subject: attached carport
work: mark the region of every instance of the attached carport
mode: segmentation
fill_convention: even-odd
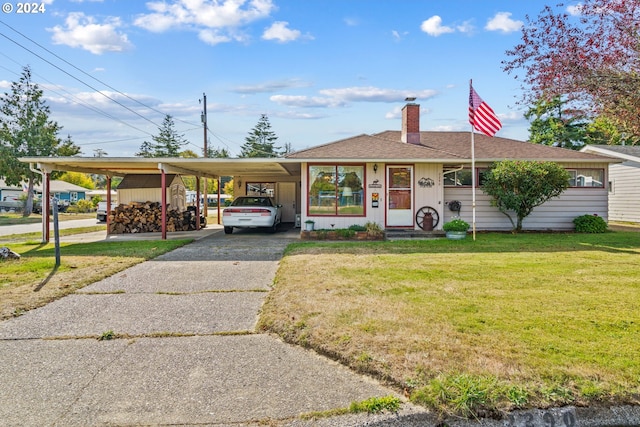
[[[300,180],[301,168],[301,161],[297,159],[275,158],[152,158],[65,157],[25,157],[18,160],[30,164],[31,170],[41,175],[43,184],[43,242],[49,242],[50,190],[50,174],[55,171],[68,171],[104,175],[107,180],[107,217],[109,217],[111,206],[111,178],[131,174],[160,174],[162,189],[166,186],[165,176],[170,173],[196,177],[197,199],[200,200],[200,178],[218,179],[223,176],[241,176],[245,178],[268,176],[272,180]],[[166,239],[166,192],[162,190],[162,240]],[[199,211],[196,215],[199,223]],[[195,206],[199,210],[199,203]]]

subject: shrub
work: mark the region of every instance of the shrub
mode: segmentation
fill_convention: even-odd
[[[364,226],[355,224],[350,226],[349,225],[348,229],[354,231],[354,232],[358,232],[367,231],[367,228]]]
[[[573,222],[575,226],[575,231],[583,233],[603,233],[607,231],[607,224],[601,216],[600,218],[597,214],[591,215],[587,214],[574,218]]]
[[[356,233],[355,231],[349,228],[350,229],[337,229],[335,230],[336,234],[337,235],[343,238],[349,239],[350,238],[354,237]]]
[[[378,223],[369,221],[371,222],[367,222],[364,226],[367,232],[371,235],[378,236],[382,236],[380,235],[384,234],[384,230],[382,229]]]
[[[450,231],[462,231],[466,232],[469,229],[470,225],[465,221],[459,218],[457,218],[448,222],[443,225],[443,230],[447,232]]]

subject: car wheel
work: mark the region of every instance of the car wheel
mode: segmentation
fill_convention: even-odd
[[[274,223],[270,228],[270,232],[272,233],[276,233],[278,228],[278,224],[279,225],[275,220]]]
[[[224,229],[224,233],[227,234],[232,234],[233,230],[233,227],[231,227],[225,226]]]

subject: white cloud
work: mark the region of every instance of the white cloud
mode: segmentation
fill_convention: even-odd
[[[153,32],[162,32],[176,27],[191,26],[213,29],[235,28],[257,20],[267,18],[276,7],[271,0],[251,0],[247,2],[243,0],[221,0],[213,2],[206,0],[174,0],[170,2],[162,1],[152,1],[145,4],[152,13],[140,15],[134,21],[135,25]]]
[[[279,42],[284,43],[294,41],[299,38],[301,34],[300,31],[287,28],[290,23],[283,21],[274,22],[263,34],[262,38],[266,40],[276,40]]]
[[[10,88],[12,83],[6,80],[0,80],[0,88]]]
[[[494,17],[488,20],[485,29],[489,31],[500,31],[504,33],[510,33],[519,30],[523,25],[523,21],[515,20],[511,19],[511,12],[498,12]]]
[[[216,45],[220,43],[225,43],[231,41],[231,38],[227,35],[221,34],[219,31],[211,29],[202,29],[198,34],[199,39],[207,44],[212,45]]]
[[[285,89],[309,87],[311,83],[298,79],[284,79],[286,80],[273,81],[252,85],[239,86],[233,89],[233,92],[244,94],[267,93]]]
[[[399,42],[400,41],[410,33],[407,31],[400,33],[400,32],[396,30],[392,30],[391,34],[394,40],[395,41]]]
[[[344,23],[348,26],[355,26],[359,25],[359,19],[351,18],[348,17],[343,19]]]
[[[421,26],[421,30],[426,33],[432,36],[439,36],[443,34],[456,32],[452,27],[444,26],[442,25],[442,21],[441,16],[435,15],[422,22]]]
[[[571,5],[567,6],[567,11],[570,15],[575,16],[579,16],[582,14],[582,10],[583,6],[582,3],[579,3],[575,5]]]
[[[270,96],[270,100],[279,104],[284,105],[306,108],[315,107],[320,107],[324,108],[329,107],[335,107],[344,106],[345,102],[338,99],[321,97],[294,96],[278,95]]]
[[[432,90],[425,90],[416,92],[404,91],[392,89],[383,89],[369,86],[367,87],[354,87],[334,89],[329,89],[321,90],[320,94],[345,101],[360,102],[400,102],[409,97],[415,97],[421,99],[427,99],[436,95],[436,91]]]
[[[80,12],[69,13],[65,21],[65,26],[56,26],[47,30],[53,33],[52,37],[54,44],[61,44],[76,48],[79,47],[95,54],[101,54],[105,52],[120,52],[134,47],[129,41],[127,35],[117,31],[122,25],[120,18],[114,17],[107,18],[101,23],[96,22],[93,17],[87,16]]]
[[[373,87],[350,87],[346,88],[328,89],[318,91],[323,96],[306,96],[274,95],[270,97],[270,100],[279,104],[293,107],[310,108],[316,107],[321,108],[333,108],[346,106],[349,102],[400,102],[409,97],[415,97],[421,99],[427,99],[436,95],[436,91],[432,90],[426,90],[414,92],[404,91],[392,89],[384,89]]]
[[[476,28],[472,25],[471,21],[465,21],[461,24],[456,26],[456,28],[459,32],[464,33],[473,33],[475,29]]]

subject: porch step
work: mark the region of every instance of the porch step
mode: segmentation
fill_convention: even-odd
[[[446,237],[446,233],[442,230],[426,231],[410,229],[386,229],[385,232],[386,240],[397,240],[420,239],[431,239],[442,238]]]

